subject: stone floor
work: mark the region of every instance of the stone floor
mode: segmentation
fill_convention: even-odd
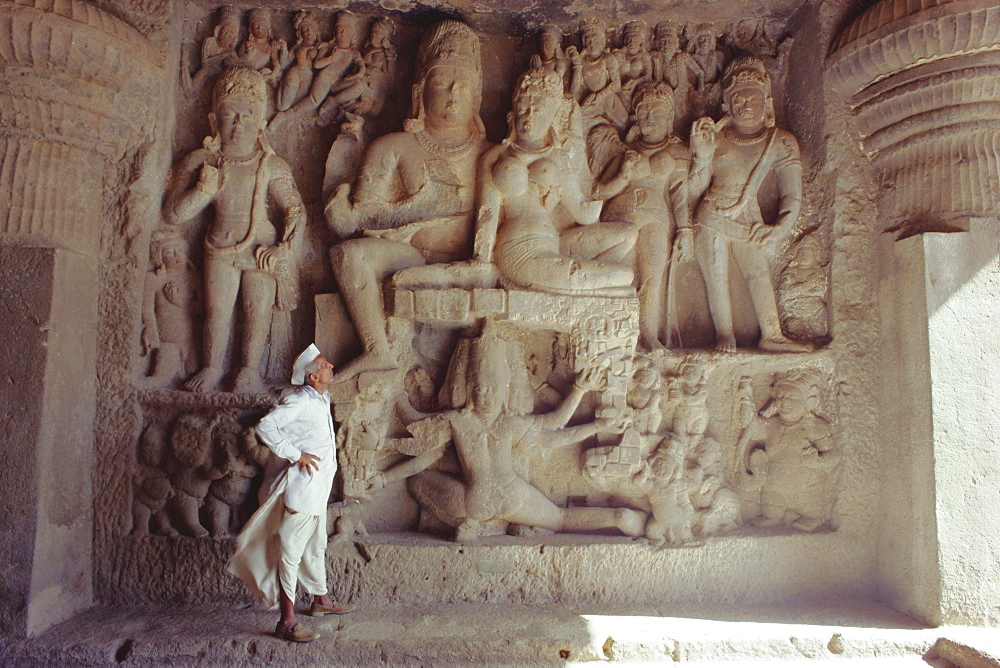
[[[653,664],[684,662],[691,666],[725,664],[732,666],[861,665],[981,668],[1000,666],[1000,634],[996,630],[947,627],[932,629],[878,606],[830,602],[821,605],[742,608],[674,607],[661,609],[593,608],[477,604],[366,608],[362,605],[350,615],[317,619],[303,617],[303,623],[323,634],[320,640],[304,646],[287,643],[271,636],[277,614],[257,608],[171,607],[96,608],[29,641],[0,640],[0,665],[146,665],[150,666],[285,665],[407,665],[492,664],[496,665]]]

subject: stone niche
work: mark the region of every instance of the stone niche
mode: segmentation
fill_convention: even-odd
[[[745,602],[810,598],[869,598],[878,577],[874,556],[885,520],[880,504],[881,470],[894,465],[877,446],[878,330],[872,263],[878,245],[869,165],[846,141],[824,145],[828,125],[847,116],[824,96],[822,50],[836,26],[814,4],[780,0],[767,3],[669,3],[628,13],[580,12],[556,3],[542,13],[511,8],[445,15],[424,9],[352,2],[350,10],[178,3],[170,29],[163,121],[153,153],[170,171],[154,169],[135,246],[111,251],[134,262],[134,274],[118,286],[127,333],[101,334],[100,349],[112,372],[99,390],[95,488],[95,589],[103,602],[245,600],[247,593],[223,572],[237,531],[258,504],[268,455],[251,428],[286,389],[293,356],[313,340],[338,367],[333,395],[340,467],[330,510],[332,587],[338,596],[376,603],[439,601]]]

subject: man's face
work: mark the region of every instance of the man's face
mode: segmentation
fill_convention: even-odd
[[[658,40],[658,45],[660,50],[669,53],[676,53],[679,49],[679,38],[675,30],[669,29],[665,29],[659,33]]]
[[[766,95],[763,87],[756,84],[747,84],[730,90],[727,94],[727,101],[730,114],[737,128],[756,129],[763,125],[766,109]]]
[[[185,248],[181,245],[176,243],[163,247],[162,252],[162,261],[164,266],[168,271],[182,267],[186,264],[187,260]]]
[[[450,124],[458,125],[467,123],[472,119],[475,93],[473,78],[466,69],[450,65],[442,65],[432,68],[425,81],[423,89],[423,101],[424,111],[427,117]]]
[[[638,54],[643,45],[642,32],[636,29],[632,29],[627,32],[624,39],[627,52],[633,55]]]
[[[338,17],[335,29],[335,35],[337,46],[342,49],[350,48],[353,44],[355,37],[355,32],[353,22],[345,17]]]
[[[636,120],[640,131],[644,139],[651,142],[658,142],[665,138],[672,128],[673,122],[673,109],[668,103],[661,99],[653,98],[646,98],[636,108]]]
[[[552,126],[558,107],[558,101],[538,90],[530,90],[519,93],[514,101],[515,111],[514,129],[519,139],[524,141],[535,142],[544,140]]]
[[[326,385],[333,381],[333,365],[322,355],[316,358],[319,363],[319,367],[317,371],[310,375],[310,385],[321,384]]]
[[[229,97],[222,100],[219,104],[216,113],[217,129],[224,149],[234,155],[248,155],[256,148],[258,137],[264,123],[264,105],[244,98]]]

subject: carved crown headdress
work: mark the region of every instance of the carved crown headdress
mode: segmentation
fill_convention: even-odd
[[[765,89],[767,96],[771,96],[771,81],[769,73],[761,60],[753,56],[743,56],[733,60],[727,67],[723,75],[722,86],[724,93],[735,87],[746,85],[758,85]]]
[[[425,33],[418,48],[415,75],[415,82],[423,82],[430,70],[439,65],[450,65],[471,70],[474,74],[477,87],[481,85],[482,71],[481,48],[479,38],[467,24],[452,20],[445,20],[435,25]]]
[[[261,20],[265,21],[269,24],[271,21],[271,11],[269,7],[255,7],[250,10],[248,16],[248,21],[252,24],[257,20]]]
[[[230,20],[240,20],[242,15],[241,11],[238,7],[231,5],[224,5],[218,9],[218,18],[220,23]]]
[[[220,74],[214,86],[212,99],[213,109],[217,107],[220,101],[227,98],[239,98],[262,104],[266,103],[267,97],[267,87],[264,79],[260,72],[250,67],[229,67]]]

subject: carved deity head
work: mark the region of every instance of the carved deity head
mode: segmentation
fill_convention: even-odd
[[[744,56],[734,60],[727,66],[722,79],[723,101],[723,111],[731,117],[737,129],[745,128],[752,129],[757,126],[772,127],[776,124],[773,100],[771,92],[771,80],[766,68],[760,59],[752,56]]]
[[[224,5],[219,10],[219,16],[218,23],[214,31],[214,35],[219,47],[224,50],[233,49],[235,48],[239,38],[242,17],[241,12],[237,7],[229,5]]]
[[[658,24],[655,28],[657,48],[662,52],[670,54],[674,54],[680,50],[680,39],[678,26],[674,22],[665,21]]]
[[[308,10],[302,10],[297,12],[293,20],[293,24],[296,30],[299,44],[310,45],[315,44],[318,40],[320,31],[319,20],[315,13]]]
[[[479,114],[482,96],[482,65],[480,39],[467,24],[447,19],[431,27],[424,35],[419,46],[415,71],[415,82],[412,89],[411,116],[403,126],[409,133],[423,130],[428,117],[443,123],[450,124],[464,121],[474,136],[485,136],[485,128]]]
[[[266,39],[270,37],[272,27],[271,18],[271,10],[267,7],[257,7],[250,10],[249,15],[249,30],[252,37],[259,40]]]
[[[152,239],[150,246],[150,262],[157,273],[167,273],[189,267],[187,242],[182,238],[173,234]]]
[[[648,31],[646,23],[642,21],[633,21],[626,24],[623,29],[623,46],[629,54],[634,55],[645,50],[648,37]]]
[[[819,389],[817,380],[811,371],[803,369],[798,369],[776,374],[773,378],[771,388],[771,395],[777,413],[783,421],[791,423],[797,422],[808,412],[815,412],[819,407]]]
[[[507,358],[510,345],[497,333],[495,328],[488,324],[484,327],[483,334],[473,343],[470,368],[471,399],[474,410],[479,413],[494,414],[501,412],[506,406],[511,384],[511,376]]]
[[[509,140],[517,143],[538,144],[547,140],[559,111],[559,106],[563,96],[563,84],[560,76],[555,72],[543,73],[534,69],[524,74],[519,80],[514,92],[513,111],[507,116],[510,127]]]
[[[694,25],[693,32],[693,36],[690,40],[689,50],[693,47],[693,52],[699,55],[707,55],[711,53],[716,49],[717,43],[717,39],[713,25],[708,23]]]
[[[546,59],[551,59],[559,53],[563,37],[561,29],[551,25],[544,28],[540,36],[540,47],[542,56]]]
[[[266,124],[265,116],[266,110],[267,88],[262,75],[256,70],[246,67],[227,68],[218,78],[213,89],[212,111],[209,118],[217,148],[225,154],[236,156],[248,155],[256,149],[261,140],[261,134]]]
[[[671,133],[674,121],[674,103],[673,90],[665,82],[653,82],[647,81],[639,84],[633,95],[633,101],[636,122],[633,130],[639,134],[644,140],[654,143],[662,141]],[[629,141],[634,140],[633,131],[629,131]]]
[[[394,32],[394,25],[390,19],[386,17],[380,17],[371,24],[369,39],[369,44],[376,47],[387,48],[392,47],[391,38]]]
[[[605,51],[607,44],[607,34],[608,28],[604,21],[598,16],[593,16],[583,20],[580,25],[580,32],[583,48],[593,57],[597,57]]]
[[[341,10],[337,15],[334,31],[334,39],[337,47],[343,49],[353,48],[358,32],[358,19],[354,14],[346,10]]]

